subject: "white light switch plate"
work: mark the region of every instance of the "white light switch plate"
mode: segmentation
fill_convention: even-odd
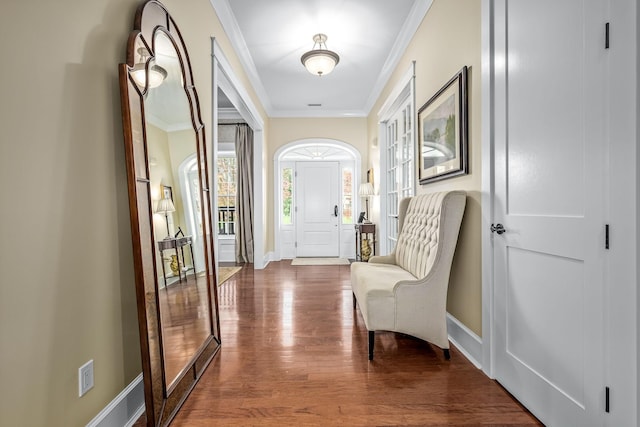
[[[80,367],[78,372],[79,378],[79,397],[81,397],[89,391],[94,385],[94,379],[93,360],[91,360]]]

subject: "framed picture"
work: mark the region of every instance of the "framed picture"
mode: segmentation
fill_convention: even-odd
[[[422,185],[468,173],[468,116],[467,93],[467,67],[465,66],[418,110],[418,133],[419,181]]]
[[[173,198],[172,187],[170,186],[161,185],[162,191],[162,198],[166,199],[167,198],[171,199],[172,203],[174,201]]]

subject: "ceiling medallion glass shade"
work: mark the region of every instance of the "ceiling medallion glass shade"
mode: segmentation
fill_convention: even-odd
[[[310,73],[319,76],[325,75],[330,73],[338,63],[340,58],[338,54],[327,49],[326,44],[327,36],[324,34],[317,34],[313,36],[314,44],[312,50],[302,55],[301,62]]]
[[[140,55],[140,60],[133,66],[132,77],[139,86],[144,87],[146,83],[146,64],[148,56],[148,51],[143,46],[137,50]],[[154,88],[160,86],[168,74],[164,68],[154,63],[149,69],[149,88]]]

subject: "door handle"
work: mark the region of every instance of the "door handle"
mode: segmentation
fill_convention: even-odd
[[[337,217],[338,217],[338,205],[335,205],[334,208],[334,216]]]
[[[499,224],[491,224],[491,232],[494,232],[500,235],[506,232],[506,230],[502,224],[498,223]]]

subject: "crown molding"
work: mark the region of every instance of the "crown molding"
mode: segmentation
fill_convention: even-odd
[[[218,108],[218,119],[221,120],[239,120],[243,119],[240,113],[234,108]]]
[[[370,95],[363,109],[369,114],[388,82],[393,72],[398,65],[400,60],[414,36],[421,23],[431,7],[433,0],[416,0],[392,48],[370,93]]]
[[[162,130],[166,132],[171,132],[187,130],[193,130],[193,124],[189,121],[180,122],[171,124],[167,123],[154,114],[147,112],[146,115],[146,121],[152,124]]]
[[[273,109],[271,103],[249,51],[248,47],[229,4],[228,0],[209,0],[221,23],[226,34],[253,88],[268,116],[271,116]]]
[[[276,110],[271,113],[269,117],[276,118],[340,118],[367,117],[367,112],[362,110],[315,110],[317,111],[309,110]]]

